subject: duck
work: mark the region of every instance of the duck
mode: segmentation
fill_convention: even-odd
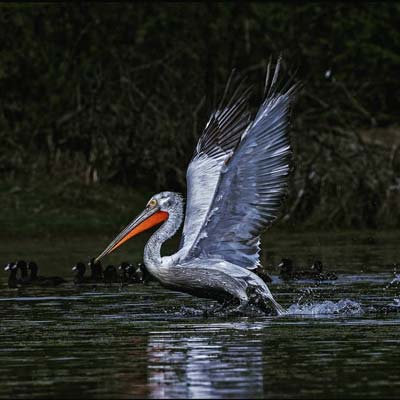
[[[91,271],[91,276],[90,278],[92,283],[99,283],[103,282],[103,269],[100,261],[97,261],[93,258],[89,261],[88,266],[90,267]]]
[[[36,262],[32,261],[31,260],[28,264],[28,268],[30,271],[29,284],[32,284],[40,286],[46,286],[48,287],[53,286],[57,286],[63,284],[67,282],[66,280],[60,277],[56,276],[47,277],[38,275],[38,266]]]
[[[291,259],[287,258],[282,258],[281,262],[278,264],[278,268],[280,268],[280,270],[279,277],[284,280],[287,280],[294,279],[294,269],[293,262]]]
[[[319,260],[315,260],[311,267],[311,269],[314,273],[316,277],[315,279],[320,280],[335,280],[338,278],[336,273],[332,272],[329,272],[323,273],[323,265],[321,261]]]
[[[16,267],[20,272],[20,276],[18,279],[18,283],[22,285],[28,285],[30,282],[30,278],[28,274],[28,269],[27,264],[25,260],[18,260],[16,263]]]
[[[158,282],[158,280],[149,272],[144,263],[140,262],[137,265],[137,273],[140,278],[140,282],[144,282],[142,283],[147,284],[150,282]]]
[[[143,263],[137,263],[137,265],[126,263],[128,262],[122,262],[118,269],[122,272],[120,277],[122,285],[123,284],[139,283],[143,283],[148,284],[146,283],[153,281],[157,281],[148,271]]]
[[[130,276],[131,282],[132,283],[143,283],[144,281],[144,274],[142,270],[139,265],[137,265],[129,264],[129,266],[127,268],[128,276]]]
[[[106,283],[110,284],[118,282],[118,276],[117,269],[113,266],[115,265],[108,265],[105,269],[103,274],[104,278],[104,283]]]
[[[72,271],[74,271],[76,273],[73,281],[74,281],[75,284],[82,284],[91,283],[91,278],[89,277],[83,276],[85,275],[86,267],[84,263],[82,262],[78,262],[72,267]]]
[[[123,286],[124,285],[129,283],[130,279],[127,268],[129,267],[129,263],[125,262],[122,262],[118,267],[118,271],[120,271],[120,276],[119,274],[120,282]]]
[[[140,269],[132,264],[130,264],[126,262],[122,262],[118,269],[121,271],[121,275],[120,280],[122,284],[129,284],[142,282],[143,278],[140,273],[141,273]]]
[[[288,258],[282,258],[281,263],[277,266],[280,268],[280,272],[279,277],[284,280],[307,280],[311,279],[319,281],[326,280],[334,280],[338,278],[334,272],[322,273],[323,267],[323,263],[319,260],[315,260],[312,265],[309,269],[298,269],[301,267],[295,267],[292,260]]]
[[[17,266],[15,262],[10,262],[4,267],[4,271],[9,272],[8,285],[9,288],[17,288],[18,286],[17,272],[18,270]]]

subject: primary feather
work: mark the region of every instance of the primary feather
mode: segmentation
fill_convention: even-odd
[[[244,131],[248,125],[250,117],[248,110],[248,99],[250,92],[250,88],[246,86],[244,81],[240,76],[233,72],[227,84],[223,98],[217,110],[211,116],[197,144],[194,155],[187,171],[187,191],[186,214],[182,237],[180,254],[182,258],[186,256],[188,251],[192,248],[194,242],[204,222],[214,196],[224,163],[236,147]]]
[[[215,167],[209,162],[206,166],[201,164],[203,156],[201,152],[195,164],[191,164],[189,169],[204,168],[203,173],[191,171],[188,181],[188,197],[191,204],[201,204],[201,218],[193,219],[193,211],[186,216],[185,227],[197,223],[195,237],[193,233],[190,241],[191,247],[187,255],[191,258],[219,258],[245,268],[254,269],[259,263],[259,251],[260,235],[276,218],[287,189],[287,182],[291,152],[288,131],[290,108],[295,86],[279,91],[277,85],[279,66],[279,61],[271,81],[267,74],[266,96],[253,121],[243,129],[244,120],[240,127],[243,131],[235,147],[231,151],[230,158],[223,160],[222,156],[215,161]],[[196,174],[201,175],[201,179],[191,179]],[[208,203],[207,213],[203,211]],[[202,202],[202,197],[208,199]],[[211,168],[213,173],[208,175]]]

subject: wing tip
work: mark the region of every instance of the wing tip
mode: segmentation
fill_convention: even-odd
[[[279,75],[280,74],[282,61],[283,59],[282,54],[279,54],[274,68],[273,74],[271,77],[271,72],[273,65],[272,56],[271,56],[267,65],[267,69],[266,73],[264,89],[264,102],[267,102],[272,99],[279,96],[287,96],[291,100],[295,97],[301,88],[303,84],[299,81],[295,81],[297,71],[289,75],[290,76],[282,86]]]

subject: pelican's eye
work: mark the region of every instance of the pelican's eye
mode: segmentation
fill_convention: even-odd
[[[157,206],[157,200],[155,199],[151,199],[148,203],[148,207],[153,208]]]

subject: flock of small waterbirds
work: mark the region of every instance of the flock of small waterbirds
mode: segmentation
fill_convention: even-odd
[[[146,284],[154,279],[148,272],[143,263],[131,264],[127,262],[122,262],[117,268],[113,265],[109,265],[104,269],[100,262],[96,262],[92,259],[87,263],[90,270],[90,275],[86,275],[86,265],[82,262],[78,262],[71,268],[75,275],[71,281],[76,285],[118,284],[123,285],[138,283],[142,283]],[[19,261],[8,263],[3,269],[9,273],[8,284],[9,288],[14,288],[30,286],[49,287],[55,287],[70,282],[65,279],[57,276],[44,276],[38,275],[39,268],[36,262],[32,261],[19,260]]]
[[[109,265],[103,269],[102,264],[98,261],[91,259],[87,264],[90,270],[90,275],[86,275],[86,265],[82,262],[77,262],[72,268],[74,275],[72,282],[76,285],[93,285],[104,284],[108,285],[117,284],[123,286],[131,284],[147,284],[152,281],[156,281],[148,271],[143,263],[132,264],[127,262],[122,262],[119,266]],[[32,261],[20,260],[8,263],[3,269],[9,273],[8,282],[9,288],[14,288],[30,286],[49,287],[55,287],[70,282],[65,279],[57,276],[44,276],[38,275],[39,268],[36,262]],[[323,265],[321,261],[317,259],[309,268],[303,268],[294,265],[293,261],[288,258],[283,258],[278,266],[279,270],[279,278],[286,282],[299,280],[330,281],[337,279],[337,275],[332,272],[323,273]],[[258,268],[255,272],[267,283],[272,282],[272,278],[266,272],[263,268]]]

